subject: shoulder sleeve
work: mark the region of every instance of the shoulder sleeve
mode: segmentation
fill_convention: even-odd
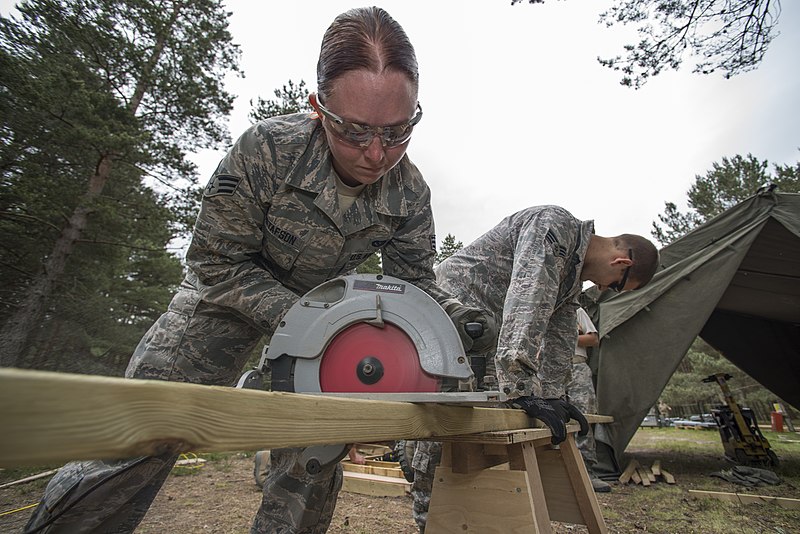
[[[230,309],[266,333],[272,331],[283,315],[298,297],[293,292],[279,283],[268,270],[257,265],[254,260],[260,256],[266,213],[269,208],[277,177],[277,158],[269,134],[256,125],[245,132],[221,161],[204,191],[202,203],[186,259],[187,265],[198,281],[202,300]]]
[[[550,399],[564,395],[565,381],[571,365],[571,360],[577,337],[577,325],[574,307],[567,303],[557,306],[560,287],[567,259],[563,252],[567,243],[561,243],[553,229],[559,229],[558,211],[544,209],[521,212],[507,221],[515,227],[506,229],[509,235],[516,235],[513,267],[503,309],[503,323],[498,337],[497,372],[499,385],[509,396],[540,395]]]
[[[431,204],[430,190],[414,166],[408,163],[409,171],[412,175],[404,183],[408,215],[402,219],[393,236],[382,250],[382,262],[384,274],[402,279],[414,284],[426,292],[441,304],[454,298],[437,284],[433,268],[436,251],[435,229]]]

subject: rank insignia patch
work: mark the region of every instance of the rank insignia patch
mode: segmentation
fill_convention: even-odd
[[[241,180],[241,178],[229,175],[215,175],[207,185],[204,191],[204,197],[211,197],[221,195],[232,195],[236,190]]]

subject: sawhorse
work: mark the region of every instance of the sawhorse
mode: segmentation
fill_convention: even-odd
[[[557,447],[551,446],[549,429],[543,428],[483,433],[440,439],[443,443],[442,462],[436,469],[425,534],[464,533],[525,533],[548,534],[552,532],[551,521],[586,525],[590,534],[608,532],[582,458],[575,444],[574,434],[578,429],[577,425],[569,424],[567,439]]]

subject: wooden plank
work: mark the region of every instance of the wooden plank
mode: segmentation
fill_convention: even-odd
[[[480,443],[488,445],[503,445],[534,441],[536,446],[542,445],[550,442],[551,433],[548,427],[542,427],[543,423],[532,418],[529,422],[537,428],[529,428],[475,433],[464,435],[454,435],[438,437],[434,440],[441,441],[460,441],[474,443]],[[566,425],[567,432],[572,433],[579,431],[579,426],[573,422]]]
[[[589,424],[602,423],[614,423],[614,417],[609,415],[589,414],[584,414]]]
[[[392,462],[366,458],[365,461],[365,465],[374,467],[387,468],[395,468],[399,466],[399,462]]]
[[[347,399],[198,385],[152,380],[137,380],[0,368],[0,427],[4,431],[0,443],[0,466],[38,465],[85,459],[113,459],[172,452],[215,452],[423,438],[528,428],[531,422],[523,411],[515,409],[485,408]]]
[[[401,497],[410,492],[411,484],[404,479],[399,479],[394,477],[344,471],[343,485],[341,490],[365,495],[389,497]]]
[[[551,520],[560,522],[576,524],[586,524],[581,509],[575,496],[575,488],[570,479],[564,463],[561,450],[552,448],[552,446],[536,447],[536,454],[547,506]]]
[[[583,517],[583,522],[587,527],[590,534],[607,534],[607,529],[583,459],[575,443],[574,434],[568,434],[567,438],[559,447],[565,467],[574,490],[574,495]]]
[[[398,478],[404,478],[401,468],[396,464],[389,467],[376,466],[367,464],[363,465],[357,464],[347,461],[342,461],[341,463],[344,471],[367,474]]]
[[[629,461],[627,466],[623,472],[617,480],[622,484],[627,484],[631,480],[632,476],[635,472],[637,467],[639,467],[638,460],[633,459]]]
[[[668,484],[676,484],[674,476],[670,474],[670,473],[663,469],[661,469],[661,475]]]
[[[533,532],[540,534],[548,534],[552,532],[551,523],[550,508],[546,498],[547,494],[537,458],[536,450],[532,442],[508,445],[509,461],[510,467],[521,466],[525,478],[527,491],[529,499],[528,505],[533,518]]]
[[[175,466],[177,467],[196,466],[200,466],[204,465],[207,461],[202,458],[187,458],[183,459],[180,459],[175,462]]]
[[[660,476],[661,474],[661,467],[660,460],[657,460],[652,464],[651,471],[655,476]]]
[[[507,462],[508,460],[507,455],[495,455],[491,456],[486,454],[483,449],[484,445],[477,443],[470,443],[454,442],[452,450],[451,464],[453,472],[458,473],[468,473],[492,467]]]
[[[800,510],[800,499],[748,494],[731,493],[697,490],[689,490],[690,496],[697,498],[704,497],[712,498],[742,504],[775,504],[784,508],[796,510]]]
[[[647,475],[647,479],[651,482],[655,482],[656,480],[656,474],[651,471],[649,467],[642,467],[642,471],[644,471],[644,474]]]
[[[486,470],[477,473],[463,474],[454,473],[449,469],[440,465],[436,470],[425,532],[429,534],[454,533],[506,534],[514,532],[540,533],[534,526],[525,474],[521,471]]]
[[[19,484],[25,483],[49,476],[53,475],[60,469],[54,469],[33,475],[20,479],[11,482],[5,483],[0,485],[0,489],[2,489],[13,486]]]
[[[631,478],[630,478],[634,483],[638,484],[642,484],[644,482],[643,481],[639,474],[638,469],[637,467],[631,474]]]
[[[638,467],[636,471],[639,478],[643,486],[650,486],[651,484],[650,480],[647,474],[644,469],[645,468],[639,467]]]

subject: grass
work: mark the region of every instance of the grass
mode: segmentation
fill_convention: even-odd
[[[629,445],[623,463],[634,457],[643,465],[649,466],[656,460],[660,460],[663,467],[675,476],[677,484],[671,485],[656,483],[647,488],[633,485],[616,485],[613,493],[599,496],[603,506],[603,512],[611,532],[630,533],[643,531],[665,533],[697,534],[760,533],[783,533],[798,532],[798,510],[792,510],[769,504],[740,504],[690,495],[688,489],[759,495],[768,495],[796,499],[800,498],[800,443],[791,442],[800,439],[797,434],[762,431],[781,462],[774,470],[784,481],[778,486],[762,485],[755,487],[740,486],[708,475],[714,472],[731,469],[734,465],[724,459],[724,451],[718,430],[679,429],[669,428],[640,428]]]

